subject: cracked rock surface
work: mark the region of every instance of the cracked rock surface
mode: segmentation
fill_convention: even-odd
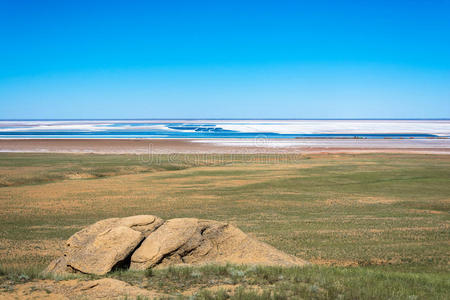
[[[99,275],[103,275],[109,272],[116,265],[127,258],[135,249],[143,239],[163,224],[163,220],[158,217],[150,215],[141,215],[131,217],[106,219],[98,222],[76,233],[67,240],[63,256],[55,260],[47,267],[46,272],[58,273],[79,272]]]
[[[186,264],[193,265],[213,263],[220,264],[230,263],[235,264],[249,264],[291,266],[300,266],[308,263],[304,260],[285,253],[265,243],[259,241],[249,236],[236,227],[227,223],[193,218],[182,218],[172,219],[165,222],[156,216],[143,215],[131,217],[108,219],[96,223],[76,233],[67,241],[64,256],[56,259],[47,267],[46,272],[56,273],[77,272],[101,275],[105,274],[121,263],[126,262],[124,266],[134,270],[142,270],[162,266]]]
[[[283,266],[304,265],[306,261],[280,251],[271,246],[250,237],[239,229],[227,223],[215,221],[190,218],[170,219],[147,237],[138,249],[132,254],[130,269],[141,270],[153,267],[183,264],[227,263],[242,264],[279,265]]]

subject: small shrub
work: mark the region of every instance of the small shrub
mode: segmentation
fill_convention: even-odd
[[[7,274],[3,267],[1,265],[0,267],[0,276],[5,276]]]
[[[22,281],[26,281],[30,280],[30,277],[28,275],[24,274],[20,274],[18,277],[19,280]]]
[[[149,278],[153,276],[154,276],[153,269],[151,268],[147,268],[149,269],[145,270],[145,277]]]
[[[203,275],[202,272],[201,272],[198,270],[194,270],[193,272],[192,270],[191,276],[197,278],[199,278]]]

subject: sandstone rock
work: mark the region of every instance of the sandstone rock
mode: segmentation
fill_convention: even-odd
[[[117,263],[124,260],[137,246],[144,238],[142,233],[124,226],[118,226],[107,230],[99,234],[91,241],[83,247],[71,252],[66,258],[67,262],[70,267],[85,273],[101,275],[105,274],[111,270]]]
[[[49,273],[61,275],[69,273],[73,273],[76,271],[68,265],[65,256],[63,256],[55,259],[50,263],[44,271],[43,273],[45,274],[49,274]]]
[[[304,265],[308,262],[284,253],[267,244],[256,240],[250,237],[237,228],[229,224],[215,221],[189,218],[181,218],[169,220],[148,236],[131,257],[130,269],[141,270],[157,266],[163,266],[181,264],[229,263],[244,264],[279,265],[283,266]]]
[[[68,239],[64,252],[64,256],[53,261],[44,272],[60,273],[64,273],[76,271],[93,274],[102,275],[107,273],[118,263],[124,260],[139,244],[142,240],[162,224],[163,220],[155,216],[145,215],[131,217],[106,219],[98,222],[76,233]]]
[[[108,278],[90,281],[70,280],[61,281],[45,280],[34,281],[28,283],[15,285],[13,291],[4,293],[0,292],[0,299],[77,299],[156,299],[165,299],[172,298],[168,295],[159,293],[134,286],[119,280]]]
[[[214,263],[223,264],[228,263],[290,266],[307,264],[307,262],[296,257],[282,252],[269,245],[252,238],[237,228],[227,223],[191,218],[185,218],[171,219],[164,223],[160,218],[153,216],[133,216],[135,217],[107,219],[96,223],[74,234],[67,242],[63,256],[55,260],[47,267],[46,272],[56,273],[79,272],[92,274],[103,275],[122,263],[131,269],[138,270],[161,266],[184,264],[203,264]]]
[[[118,225],[125,226],[137,231],[142,232],[144,235],[146,237],[165,222],[162,219],[156,216],[150,215],[138,215],[136,216],[132,216],[118,219]]]
[[[79,297],[77,299],[81,296],[90,299],[111,299],[113,298],[124,299],[124,297],[128,298],[146,298],[151,299],[164,297],[168,296],[151,291],[133,286],[125,282],[119,280],[108,278],[103,278],[103,279],[92,281],[87,281],[79,284],[74,288],[71,289],[71,292]]]

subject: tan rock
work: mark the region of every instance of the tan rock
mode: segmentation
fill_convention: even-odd
[[[122,261],[129,256],[142,240],[162,224],[163,220],[155,216],[149,215],[142,215],[123,218],[113,218],[100,221],[76,233],[68,239],[64,252],[64,256],[56,259],[48,266],[45,272],[58,273],[64,273],[78,271],[85,273],[101,275],[107,273],[118,263]]]
[[[61,256],[53,260],[47,267],[44,271],[45,274],[51,273],[60,275],[68,273],[73,273],[76,271],[68,265],[65,256]]]
[[[108,278],[104,278],[99,280],[82,282],[74,288],[72,288],[72,293],[78,296],[77,300],[81,296],[90,299],[124,299],[124,297],[129,298],[145,297],[150,299],[159,298],[167,295],[160,294],[152,291],[133,286],[125,282],[119,280]]]
[[[163,220],[158,217],[151,215],[139,215],[137,216],[128,217],[122,218],[112,218],[99,221],[72,235],[67,242],[67,246],[74,248],[82,247],[85,245],[86,241],[92,239],[92,237],[98,235],[98,234],[114,227],[121,226],[125,226],[137,231],[142,232],[146,237],[157,228],[163,224]]]
[[[177,254],[199,246],[201,237],[198,226],[198,219],[181,218],[177,219],[168,220],[165,224],[161,226],[161,230],[157,230],[146,239],[142,244],[134,253],[131,258],[131,269],[145,269],[152,267],[161,262],[162,258],[168,254],[173,254],[171,259],[178,259],[177,261],[182,262]]]
[[[146,237],[165,222],[162,219],[156,216],[150,215],[137,215],[118,219],[118,225],[125,226],[137,231],[142,232],[144,235]]]
[[[118,226],[107,230],[99,234],[89,243],[88,243],[83,247],[71,252],[66,258],[68,266],[84,273],[103,275],[110,271],[117,263],[124,260],[136,247],[143,239],[144,237],[142,233],[124,226]]]
[[[130,269],[141,270],[157,266],[163,266],[181,264],[229,263],[240,264],[279,265],[283,266],[304,265],[308,262],[282,252],[269,245],[254,239],[250,237],[237,228],[229,224],[215,221],[186,218],[169,220],[148,236],[137,250],[132,254]]]
[[[0,299],[44,299],[48,300],[59,299],[131,299],[142,298],[149,299],[162,298],[166,299],[171,297],[168,295],[162,294],[149,290],[133,286],[129,284],[119,280],[108,278],[92,281],[70,280],[59,281],[47,280],[42,280],[21,284],[15,285],[14,290],[9,292],[0,293]]]
[[[227,223],[189,218],[171,219],[164,223],[160,218],[153,216],[133,216],[135,217],[109,219],[98,222],[74,234],[67,242],[63,256],[55,260],[47,267],[46,272],[57,273],[78,272],[101,275],[106,274],[115,266],[124,262],[129,263],[131,269],[140,270],[161,266],[184,264],[197,264],[220,263],[275,265],[288,266],[308,264],[307,262],[296,257],[282,252],[269,245],[252,238],[237,228]]]

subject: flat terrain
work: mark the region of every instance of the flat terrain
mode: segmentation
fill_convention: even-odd
[[[403,153],[426,154],[445,154],[450,155],[450,138],[397,139],[355,139],[351,138],[339,139],[332,139],[302,138],[296,139],[274,138],[270,139],[261,134],[258,138],[222,139],[215,138],[207,139],[149,139],[145,138],[127,139],[83,139],[79,138],[71,139],[0,139],[0,152],[69,153],[127,154],[141,154],[145,155],[179,153],[191,154],[204,153],[215,154],[219,153],[226,154],[268,154],[293,153],[300,154],[323,153]]]
[[[0,291],[13,289],[14,283],[31,279],[59,254],[64,240],[85,226],[101,219],[141,214],[153,214],[166,219],[178,217],[194,217],[228,221],[254,236],[286,252],[313,262],[315,266],[303,269],[259,268],[232,266],[225,267],[177,268],[144,273],[116,272],[110,276],[159,291],[186,295],[198,292],[203,298],[224,296],[225,290],[234,290],[228,295],[264,298],[290,296],[324,299],[337,298],[396,298],[413,299],[430,298],[443,299],[450,293],[449,266],[450,155],[386,154],[230,155],[152,155],[39,154],[1,153],[0,158],[0,272]]]

